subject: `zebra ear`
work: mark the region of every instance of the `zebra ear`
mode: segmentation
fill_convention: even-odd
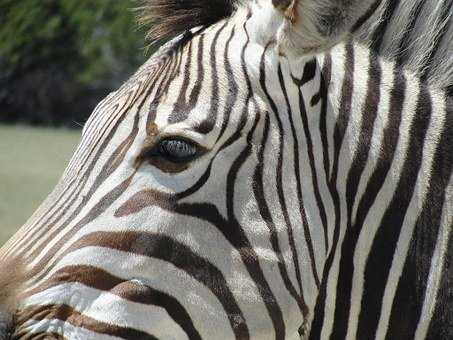
[[[359,29],[362,24],[370,17],[379,6],[382,0],[272,0],[274,7],[285,16],[286,20],[278,34],[278,38],[282,52],[289,52],[297,55],[314,54],[325,51],[343,40],[351,33]]]

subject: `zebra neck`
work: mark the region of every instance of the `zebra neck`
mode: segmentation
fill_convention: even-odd
[[[443,262],[448,244],[448,231],[451,227],[451,208],[447,202],[452,193],[451,177],[452,161],[443,161],[448,142],[451,103],[443,91],[426,85],[412,73],[393,63],[383,60],[363,47],[349,43],[337,47],[330,53],[317,58],[318,70],[321,75],[320,104],[310,107],[311,129],[320,131],[321,143],[313,143],[313,152],[323,154],[322,166],[317,167],[319,173],[323,173],[329,193],[318,205],[326,210],[329,252],[323,268],[319,295],[312,324],[313,335],[332,334],[331,338],[358,338],[362,339],[374,338],[374,333],[370,335],[370,329],[381,335],[386,333],[386,327],[390,325],[389,334],[401,334],[399,322],[388,324],[389,320],[410,319],[419,328],[410,330],[424,335],[431,315],[424,312],[433,307],[440,276],[437,264]],[[392,302],[398,301],[416,301],[416,310]],[[424,288],[419,290],[409,289],[415,281]],[[374,311],[360,315],[360,308]],[[432,202],[439,202],[434,210],[431,206]],[[348,322],[352,325],[348,330],[344,327]]]

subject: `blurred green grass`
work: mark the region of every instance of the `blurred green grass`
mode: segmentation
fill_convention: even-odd
[[[80,131],[67,130],[63,129],[33,128],[20,126],[0,126],[0,246],[6,242],[14,233],[25,222],[53,188],[62,174],[80,138]]]

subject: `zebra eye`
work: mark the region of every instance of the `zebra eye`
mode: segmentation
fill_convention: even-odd
[[[157,151],[160,156],[169,161],[175,163],[186,163],[191,161],[198,156],[199,153],[197,145],[189,141],[182,139],[164,139],[158,143],[156,152]]]

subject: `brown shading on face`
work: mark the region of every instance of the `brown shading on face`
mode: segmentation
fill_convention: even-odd
[[[290,22],[294,24],[297,21],[298,17],[297,9],[296,9],[298,2],[297,0],[273,0],[273,4]]]
[[[7,339],[11,331],[15,329],[14,320],[14,315],[18,307],[20,298],[19,297],[21,293],[22,287],[27,278],[26,276],[25,265],[20,258],[12,258],[3,261],[0,270],[0,338],[3,339],[3,338]]]

